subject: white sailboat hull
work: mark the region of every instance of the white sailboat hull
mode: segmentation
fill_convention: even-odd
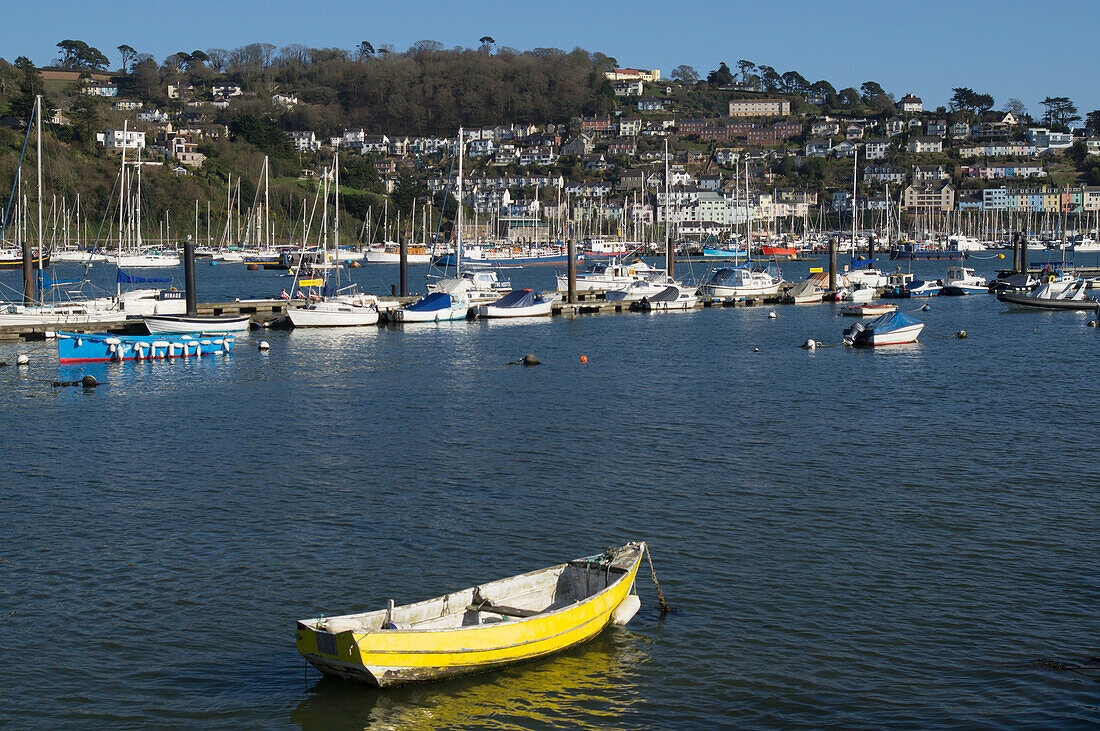
[[[294,327],[348,327],[372,325],[377,323],[379,319],[379,314],[377,310],[371,307],[360,307],[336,303],[325,303],[321,302],[308,307],[288,309],[287,316]]]
[[[362,260],[368,263],[400,263],[400,253],[382,252],[374,252],[368,251],[363,254]],[[427,254],[407,254],[407,262],[411,264],[426,264],[430,263],[431,255]]]

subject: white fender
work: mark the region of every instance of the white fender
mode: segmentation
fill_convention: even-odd
[[[611,614],[612,622],[616,625],[621,626],[627,624],[639,610],[641,605],[639,597],[635,594],[629,594]]]

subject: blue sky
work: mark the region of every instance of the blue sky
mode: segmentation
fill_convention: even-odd
[[[84,40],[107,54],[117,67],[116,45],[126,43],[161,60],[177,50],[235,47],[253,42],[351,48],[363,40],[404,49],[419,39],[439,40],[445,47],[474,46],[483,34],[513,48],[551,47],[596,49],[616,58],[622,65],[661,69],[666,75],[678,64],[689,64],[703,75],[725,60],[732,68],[740,58],[773,66],[780,72],[796,70],[812,81],[827,79],[839,89],[873,79],[899,97],[911,90],[924,99],[926,108],[946,104],[953,86],[966,86],[994,96],[999,108],[1008,97],[1020,98],[1034,115],[1041,111],[1038,102],[1046,96],[1069,96],[1082,114],[1100,107],[1094,29],[1100,26],[1100,2],[1071,2],[1045,7],[1017,0],[954,2],[933,1],[900,3],[890,0],[809,3],[777,0],[746,2],[602,2],[499,0],[375,2],[276,0],[242,3],[195,0],[181,4],[70,0],[39,3],[7,3],[0,33],[0,55],[10,61],[22,54],[43,65],[56,57],[56,41],[68,38]]]

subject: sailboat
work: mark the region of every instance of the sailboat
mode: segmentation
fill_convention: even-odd
[[[316,327],[361,326],[376,324],[379,320],[378,302],[376,297],[358,292],[355,283],[340,287],[340,270],[338,266],[334,268],[336,281],[332,285],[327,281],[329,268],[322,268],[324,292],[331,286],[333,294],[299,308],[288,308],[287,317],[294,327]],[[322,259],[324,264],[329,264],[328,186],[329,174],[327,170],[323,180],[324,202],[322,217]],[[334,189],[334,213],[332,227],[334,249],[338,248],[339,216],[339,158],[336,152],[332,174]]]
[[[141,200],[141,176],[142,169],[141,148],[138,148],[135,179],[137,183],[132,183],[127,169],[126,156],[127,122],[124,122],[123,141],[121,153],[121,165],[122,171],[120,183],[121,189],[120,200],[125,202],[125,206],[120,202],[118,250],[116,255],[107,257],[109,261],[120,268],[164,268],[178,266],[181,262],[180,257],[173,253],[165,253],[144,246],[142,239]],[[133,209],[129,220],[129,226],[123,226],[126,207]]]
[[[457,217],[455,222],[456,238],[456,255],[455,259],[456,277],[440,279],[434,288],[429,284],[429,294],[412,304],[394,310],[392,316],[396,322],[436,322],[466,319],[469,313],[471,302],[468,292],[472,279],[462,277],[461,266],[463,251],[463,232],[462,227],[463,205],[463,181],[464,129],[460,128],[458,134],[457,154],[458,158],[458,170],[456,182],[456,192],[458,199]],[[504,292],[499,295],[490,297],[495,300],[508,292]],[[493,280],[496,272],[489,272]]]
[[[671,215],[669,188],[669,173],[667,139],[665,143],[664,206],[665,213],[664,242],[666,261],[665,269],[646,277],[637,279],[629,283],[606,291],[605,299],[609,301],[640,302],[660,295],[668,302],[670,298],[669,288],[675,288],[678,294],[670,299],[678,302],[680,290],[694,296],[696,287],[690,287],[676,280],[673,275],[675,264],[675,248],[671,243],[670,233]]]

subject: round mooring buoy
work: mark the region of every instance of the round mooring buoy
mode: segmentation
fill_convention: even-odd
[[[921,311],[929,311],[933,308],[928,304],[926,304],[921,307]]]
[[[1097,321],[1095,320],[1091,320],[1087,322],[1087,326],[1090,327],[1097,327]]]
[[[249,263],[247,266],[247,270],[252,271],[258,271],[260,268],[259,264],[258,264],[254,262],[253,263]]]
[[[89,375],[85,375],[81,380],[81,385],[85,388],[93,388],[99,385],[97,381],[94,376]]]
[[[579,358],[582,364],[586,364],[588,361],[587,356],[583,355]]]
[[[805,349],[813,350],[817,348],[817,343],[812,339],[808,339],[801,347]]]
[[[767,317],[770,319],[776,319],[777,317],[777,313],[773,310],[768,313]]]
[[[955,334],[958,339],[966,339],[968,336],[967,332],[964,330],[960,330]]]
[[[526,354],[521,361],[524,366],[535,366],[540,364],[537,358],[531,354]]]
[[[16,361],[17,366],[26,366],[29,362],[29,357],[25,354],[18,354]]]
[[[270,348],[270,344],[266,341],[260,341],[258,345],[258,351],[268,351]]]

